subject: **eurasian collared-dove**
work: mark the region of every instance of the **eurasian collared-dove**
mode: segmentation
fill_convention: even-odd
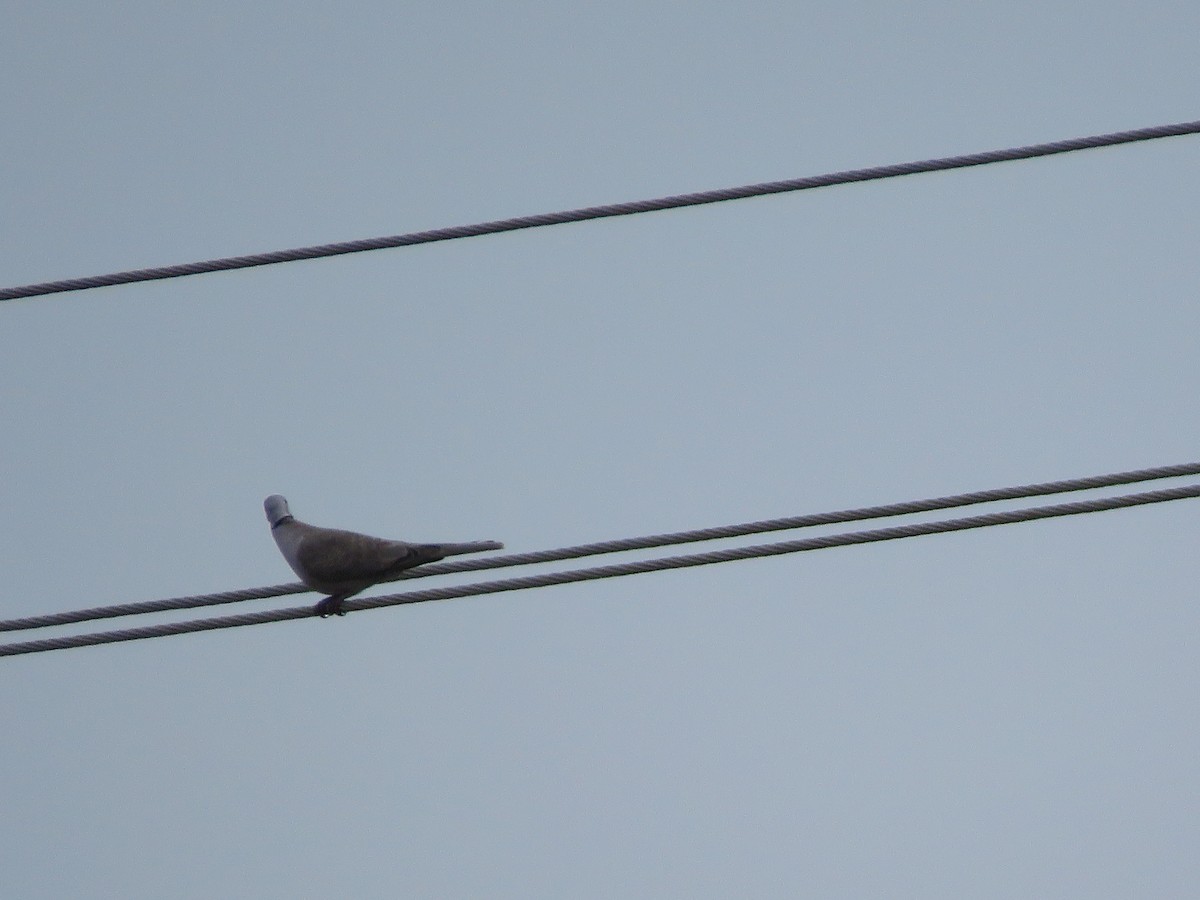
[[[377,583],[391,579],[401,571],[450,556],[504,548],[502,543],[491,541],[459,543],[417,544],[382,539],[348,531],[318,527],[298,521],[290,513],[286,498],[271,494],[263,503],[276,545],[291,568],[306,586],[330,595],[316,605],[315,612],[324,617],[334,614],[343,615],[342,604],[343,600]]]

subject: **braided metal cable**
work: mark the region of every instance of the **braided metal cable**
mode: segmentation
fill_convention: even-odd
[[[580,558],[589,556],[750,535],[760,533],[918,513],[985,503],[1136,483],[1151,480],[1200,474],[1200,462],[1196,462],[978,491],[940,497],[677,532],[613,540],[526,553],[431,564],[400,573],[393,581],[456,573],[478,571]],[[154,612],[211,606],[306,592],[311,589],[298,582],[272,586],[90,608],[86,609],[0,620],[0,632],[22,630]]]
[[[178,277],[421,244],[597,219],[686,207],[808,189],[1003,162],[1154,139],[1200,133],[1200,120],[977,153],[837,172],[821,175],[583,208],[396,235],[135,270],[0,289],[0,301],[107,286]]]
[[[972,517],[903,525],[894,527],[640,561],[586,569],[580,569],[345,601],[342,608],[347,612],[535,588],[822,549],[1045,519],[1200,497],[1200,484],[1163,490],[978,515]],[[206,619],[0,645],[0,657],[23,654],[313,617],[318,615],[313,607],[299,607]]]
[[[0,632],[55,626],[99,619],[225,604],[307,592],[312,589],[298,582],[264,587],[218,592],[214,593],[112,605],[93,608],[30,616],[0,621]]]

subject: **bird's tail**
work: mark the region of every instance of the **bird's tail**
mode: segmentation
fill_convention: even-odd
[[[423,545],[439,555],[439,559],[447,556],[460,555],[493,550],[499,550],[504,548],[503,543],[492,541],[474,541],[476,542],[447,543]]]

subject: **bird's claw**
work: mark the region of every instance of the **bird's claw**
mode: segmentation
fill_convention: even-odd
[[[343,616],[347,614],[342,607],[342,597],[330,596],[325,598],[316,604],[314,611],[320,618],[327,618],[332,615]]]

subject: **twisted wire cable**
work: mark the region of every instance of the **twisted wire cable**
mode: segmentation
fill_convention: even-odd
[[[837,172],[822,175],[546,213],[396,235],[142,269],[0,289],[0,301],[144,281],[164,279],[414,245],[598,219],[644,213],[803,190],[1024,159],[1200,132],[1200,120],[990,151]]]
[[[637,574],[905,538],[1104,511],[1200,497],[1200,484],[1149,492],[992,513],[963,518],[913,524],[695,554],[638,561],[585,569],[581,569],[344,601],[343,608],[346,612],[528,589]],[[0,645],[0,656],[8,656],[290,620],[318,616],[312,606],[267,611]]]
[[[1195,462],[978,491],[918,500],[637,537],[633,537],[532,552],[431,564],[402,572],[391,581],[543,563],[597,555],[735,537],[768,532],[918,513],[978,504],[1136,483],[1151,480],[1200,474],[1200,462]],[[22,630],[162,611],[204,607],[306,592],[312,590],[299,582],[278,585],[123,604],[0,620],[0,632]]]

